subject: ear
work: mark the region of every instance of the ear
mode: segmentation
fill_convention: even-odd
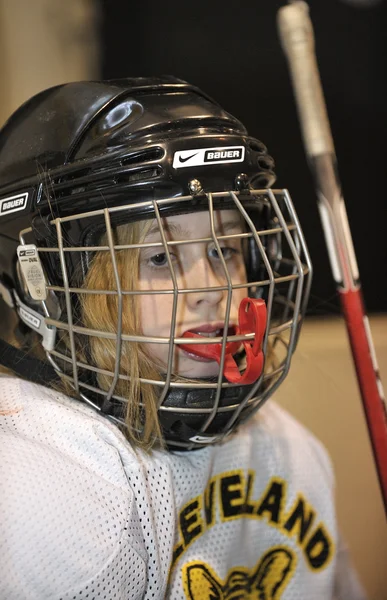
[[[282,548],[277,548],[266,553],[259,562],[255,571],[252,577],[252,583],[251,587],[254,592],[259,594],[251,597],[261,600],[279,600],[283,590],[286,586],[292,574],[295,564],[295,557],[289,550]]]
[[[183,579],[187,597],[191,600],[224,600],[221,584],[217,581],[216,577],[206,566],[199,564],[193,564],[184,566]]]

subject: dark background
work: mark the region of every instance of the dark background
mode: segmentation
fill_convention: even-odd
[[[276,11],[285,2],[262,0],[236,2],[232,0],[213,0],[189,2],[182,0],[131,2],[127,0],[105,0],[102,5],[102,73],[104,78],[171,74],[197,85],[212,96],[227,110],[243,121],[251,134],[264,142],[275,159],[279,187],[287,187],[290,191],[301,221],[315,268],[309,315],[337,313],[339,309],[320,222],[312,179],[306,162],[287,65],[279,43],[276,28]],[[315,33],[317,54],[338,158],[339,170],[358,262],[367,312],[387,312],[386,160],[387,90],[387,6],[385,2],[371,8],[360,8],[339,0],[313,0],[309,2]]]

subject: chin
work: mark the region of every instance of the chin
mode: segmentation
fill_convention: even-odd
[[[173,372],[175,376],[191,379],[196,379],[212,377],[217,377],[219,374],[219,366],[216,361],[212,361],[197,359],[193,359],[185,353],[181,353],[186,355],[184,356],[175,356],[175,359]],[[157,357],[160,367],[160,372],[166,373],[167,357],[163,356],[164,357]]]
[[[190,364],[182,365],[178,370],[178,375],[188,378],[198,378],[217,377],[219,374],[219,365],[215,361],[206,363],[192,360]]]

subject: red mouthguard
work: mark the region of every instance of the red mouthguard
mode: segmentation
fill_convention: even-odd
[[[240,303],[238,316],[239,324],[236,330],[236,335],[254,334],[254,339],[242,341],[246,354],[246,368],[243,374],[240,373],[238,366],[233,356],[237,351],[240,346],[240,342],[227,342],[225,349],[225,356],[223,373],[226,379],[232,383],[248,384],[253,383],[259,378],[262,372],[264,361],[264,356],[262,350],[262,343],[266,327],[267,318],[267,314],[265,302],[261,299],[244,298]],[[180,347],[185,351],[203,358],[215,360],[219,365],[221,360],[222,346],[221,342],[212,344],[180,344]],[[199,334],[188,331],[183,334],[183,338],[202,338]]]

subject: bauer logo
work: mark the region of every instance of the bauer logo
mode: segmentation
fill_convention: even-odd
[[[236,148],[231,150],[208,150],[205,152],[204,161],[207,162],[239,162],[242,158],[242,152],[245,148]]]
[[[6,215],[14,212],[23,210],[26,208],[28,199],[28,192],[13,196],[0,200],[0,216]]]
[[[174,154],[173,165],[174,169],[200,166],[206,166],[210,164],[220,164],[240,162],[244,161],[245,151],[244,146],[234,146],[230,147],[220,147],[210,148],[194,149],[179,151]]]

